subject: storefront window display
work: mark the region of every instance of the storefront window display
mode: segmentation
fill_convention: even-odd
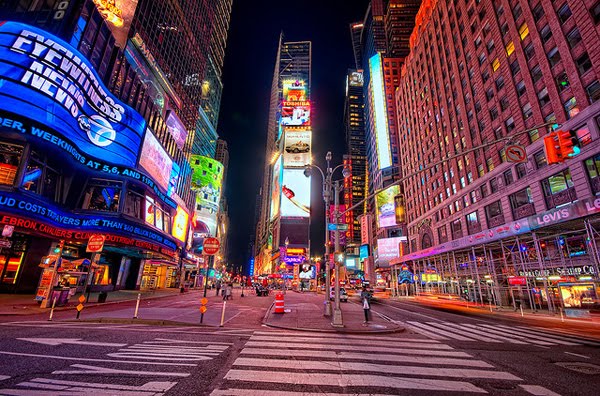
[[[47,156],[42,154],[36,150],[32,150],[29,158],[24,176],[23,175],[22,187],[27,190],[42,196],[52,202],[56,202],[60,201],[60,186],[61,178],[60,165],[54,160]]]
[[[599,286],[593,283],[561,283],[559,286],[561,298],[563,302],[563,306],[566,308],[582,308],[587,309],[600,307],[600,301],[598,298]]]
[[[0,143],[0,185],[13,185],[23,150],[23,147],[4,143]]]
[[[122,182],[118,181],[95,179],[91,179],[87,186],[82,207],[85,209],[101,211],[118,212],[120,197],[121,196]]]

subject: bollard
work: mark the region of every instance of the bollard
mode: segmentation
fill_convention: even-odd
[[[223,303],[221,318],[220,325],[219,327],[223,327],[224,323],[225,312],[226,304],[226,300],[224,300]]]
[[[520,308],[521,316],[524,317],[524,314],[522,305],[520,305]]]
[[[560,308],[561,322],[564,322],[563,310],[562,307]]]
[[[492,308],[492,304],[490,299],[489,304],[490,313],[491,312],[493,312]]]
[[[52,321],[53,315],[54,310],[57,298],[55,297],[52,304],[50,313],[48,321]]]
[[[284,295],[282,292],[278,292],[275,297],[275,308],[274,313],[283,314],[284,312]]]
[[[137,319],[138,317],[138,313],[140,302],[141,297],[141,293],[138,293],[136,305],[134,314],[133,319]]]

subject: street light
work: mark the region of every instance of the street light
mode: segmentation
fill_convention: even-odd
[[[330,214],[329,207],[331,199],[332,189],[332,176],[336,170],[343,167],[342,175],[345,179],[351,175],[350,170],[346,168],[344,164],[341,164],[332,169],[330,165],[332,158],[332,152],[327,152],[326,157],[327,167],[325,173],[319,166],[312,164],[305,165],[304,175],[310,178],[313,168],[317,169],[320,173],[322,177],[323,191],[323,196],[325,207],[325,253],[326,281],[324,311],[324,316],[331,316],[332,313],[331,304],[329,300],[331,291],[330,260],[329,233],[328,226]],[[339,266],[335,266],[336,273],[335,277],[336,281],[335,290],[335,310],[332,325],[342,327],[343,323],[339,297]],[[339,197],[340,187],[337,181],[335,185],[334,201],[335,205],[334,216],[335,223],[337,228],[339,217]],[[335,248],[337,252],[340,248],[339,243],[339,230],[336,229]]]

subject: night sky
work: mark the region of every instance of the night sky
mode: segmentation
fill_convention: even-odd
[[[282,30],[286,41],[312,41],[312,85],[311,89],[313,134],[313,159],[323,169],[325,153],[331,150],[333,154],[332,166],[339,164],[345,151],[343,112],[345,89],[345,73],[354,66],[349,24],[363,19],[369,0],[307,0],[300,2],[287,2],[234,0],[226,52],[223,79],[224,87],[217,133],[229,144],[230,159],[225,192],[229,205],[230,226],[229,231],[229,263],[238,268],[241,264],[245,266],[249,258],[248,244],[254,239],[255,227],[254,219],[256,196],[261,185],[265,151],[270,92],[279,35]],[[322,255],[324,250],[324,221],[321,176],[315,175],[312,185],[312,209],[311,246],[313,255]]]

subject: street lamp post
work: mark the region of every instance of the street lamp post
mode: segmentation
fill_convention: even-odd
[[[332,181],[332,174],[338,169],[345,165],[341,164],[332,169],[330,165],[332,153],[328,151],[325,158],[327,163],[326,171],[324,172],[319,166],[312,164],[306,164],[304,173],[306,177],[310,177],[312,167],[315,168],[321,173],[323,184],[323,196],[325,207],[325,254],[326,284],[325,291],[324,316],[332,316],[332,309],[330,301],[331,288],[330,261],[329,231],[327,227],[330,214],[329,207],[331,199]],[[345,167],[343,171],[343,176],[348,177],[348,171]],[[336,294],[338,301],[339,301],[339,285]],[[340,321],[341,319],[341,310],[340,312]],[[339,308],[339,302],[337,307]]]
[[[335,273],[335,301],[334,314],[332,324],[335,327],[343,327],[343,320],[340,305],[340,266],[339,257],[334,257]],[[335,254],[340,254],[339,216],[340,214],[339,207],[339,200],[340,186],[339,181],[335,181],[334,188],[334,209],[335,231]]]

